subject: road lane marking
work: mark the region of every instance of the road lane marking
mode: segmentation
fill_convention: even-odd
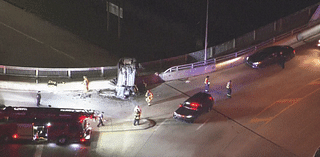
[[[50,48],[58,52],[59,53],[60,53],[74,60],[77,60],[75,58],[62,51],[59,50],[51,46],[50,47]],[[88,66],[86,63],[85,64]]]
[[[198,130],[208,122],[210,118],[208,119],[195,130]]]
[[[287,103],[289,102],[294,103],[298,102],[303,99],[310,94],[310,93],[305,96],[301,98],[285,99],[281,99],[271,104],[258,113],[255,117],[255,118],[252,118],[249,123],[254,123],[258,121],[262,121],[264,120],[257,120],[260,118],[256,118],[259,116],[265,112],[267,110],[272,107],[276,104],[281,103]],[[306,85],[303,86],[296,90],[292,91],[283,97],[287,97],[293,93],[302,89],[310,85],[318,85],[318,82],[320,82],[320,79],[317,79],[312,81]],[[270,118],[272,118],[271,116]]]
[[[264,124],[260,127],[258,128],[260,128],[266,125],[281,114],[287,110],[291,107],[298,103],[300,101],[296,101],[298,102],[295,102],[288,106],[284,109],[282,110],[274,116],[273,117],[269,117],[271,118]],[[302,98],[299,100],[301,100],[307,97],[316,92],[320,90],[320,88],[308,94]]]
[[[269,121],[272,117],[268,117],[270,118],[254,118],[250,120],[250,123],[254,123],[265,122]]]
[[[41,157],[42,155],[42,153],[44,145],[40,144],[42,145],[37,145],[36,147],[36,151],[34,155],[34,157]]]
[[[320,79],[313,81],[308,84],[309,85],[320,85]]]
[[[278,103],[295,103],[301,100],[303,98],[295,98],[291,99],[281,99],[275,102]]]
[[[28,38],[29,38],[35,41],[44,45],[47,45],[43,43],[45,42],[40,41],[35,38],[20,31],[2,22],[0,22],[0,24],[1,24],[6,27],[11,29],[27,37]],[[55,48],[52,48],[54,47],[48,45],[50,48],[58,52],[59,53],[60,53],[74,60],[75,60],[75,58],[71,56],[66,53]]]
[[[40,41],[35,38],[24,33],[6,24],[2,22],[0,22],[0,23],[6,27],[7,27],[25,36],[39,43],[43,44],[44,43]]]
[[[157,131],[158,128],[165,123],[168,119],[166,119],[158,125],[154,130],[155,131]]]
[[[163,83],[166,85],[177,91],[186,96],[191,97],[191,96],[176,88],[166,83]]]

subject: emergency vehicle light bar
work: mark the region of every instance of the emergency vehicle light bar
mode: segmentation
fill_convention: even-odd
[[[12,108],[15,110],[29,110],[26,108],[14,107],[16,108]]]
[[[83,109],[60,109],[61,112],[87,112]]]

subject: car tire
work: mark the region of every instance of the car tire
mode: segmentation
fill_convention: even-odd
[[[194,123],[194,120],[189,120],[191,121],[186,122],[191,124]]]
[[[59,137],[57,140],[57,144],[60,145],[65,145],[67,142],[67,137],[63,136]]]

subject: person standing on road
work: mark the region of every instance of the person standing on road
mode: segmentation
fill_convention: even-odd
[[[209,76],[206,76],[204,83],[205,85],[205,92],[208,92],[209,90],[210,83],[209,78]]]
[[[231,93],[232,89],[231,91],[232,86],[231,81],[230,79],[227,83],[226,87],[227,89],[227,97],[230,98],[231,98]]]
[[[83,79],[84,82],[83,83],[85,86],[85,91],[88,92],[89,90],[89,86],[88,88],[89,84],[89,81],[87,77],[85,76],[83,76],[84,81]]]
[[[145,93],[146,101],[149,107],[151,104],[151,102],[153,98],[153,92],[152,94],[151,90],[147,90],[146,95]]]
[[[141,114],[141,110],[139,106],[136,106],[134,110],[134,126],[139,125],[140,118]]]
[[[284,53],[280,52],[280,56],[279,63],[283,70],[285,67],[285,65],[286,59],[283,54]]]
[[[39,90],[36,97],[37,101],[37,105],[39,108],[41,99],[41,94]]]
[[[102,112],[99,116],[99,122],[97,126],[98,128],[100,125],[104,126],[103,121],[103,116],[104,112]]]

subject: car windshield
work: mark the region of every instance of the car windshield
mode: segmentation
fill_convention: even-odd
[[[276,51],[277,47],[271,47],[264,49],[260,51],[253,55],[256,57],[257,57],[258,60],[262,60],[269,56],[274,52]]]

